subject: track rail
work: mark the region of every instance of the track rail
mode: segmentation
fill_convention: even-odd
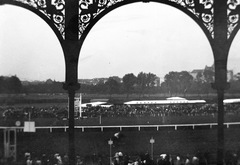
[[[159,125],[118,125],[106,126],[102,125],[88,126],[75,126],[75,129],[79,129],[83,132],[86,130],[99,130],[103,132],[104,130],[111,129],[116,129],[120,131],[128,129],[138,130],[139,131],[147,129],[157,130],[158,131],[165,128],[177,130],[183,128],[190,128],[194,130],[195,129],[202,127],[212,129],[213,127],[217,127],[217,123],[202,123],[200,124],[177,124]],[[49,130],[49,132],[53,132],[55,130],[62,130],[65,132],[67,132],[68,128],[68,126],[38,126],[34,128],[36,128],[36,131],[41,130]],[[225,128],[229,128],[235,126],[239,126],[240,128],[240,122],[227,122],[229,123],[224,123]],[[15,126],[11,127],[0,126],[0,130],[9,129],[16,129],[20,131],[24,131],[24,127],[19,127]]]

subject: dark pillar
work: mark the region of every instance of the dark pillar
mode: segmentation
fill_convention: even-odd
[[[226,65],[224,61],[220,62],[222,63],[215,63],[215,83],[213,84],[213,88],[217,90],[217,95],[218,99],[217,104],[218,102],[218,121],[217,140],[217,164],[219,165],[223,165],[224,163],[224,106],[223,102],[224,98],[224,91],[229,88],[229,83],[227,83],[227,70]]]
[[[65,40],[61,43],[64,53],[66,65],[66,81],[65,79],[64,89],[68,91],[69,103],[68,102],[69,110],[69,130],[68,128],[69,144],[68,152],[69,158],[69,165],[75,165],[75,133],[74,126],[75,128],[74,117],[74,102],[75,92],[81,87],[78,83],[78,61],[80,50],[80,42],[78,39],[78,14],[79,10],[78,8],[79,4],[79,0],[66,0],[65,3]]]
[[[75,136],[74,125],[75,127],[74,118],[74,103],[75,91],[73,90],[69,90],[69,128],[68,132],[69,136],[69,163],[70,165],[75,164]]]
[[[69,99],[68,103],[69,109],[69,120],[68,135],[69,149],[68,147],[69,164],[70,165],[75,165],[75,132],[74,111],[74,102],[75,94],[76,90],[80,88],[79,84],[77,84],[74,86],[69,86],[69,84],[64,84],[64,89],[68,90],[68,95]]]
[[[69,127],[68,132],[69,138],[68,143],[69,141],[69,150],[68,148],[69,154],[69,165],[74,165],[75,163],[75,134],[74,125],[75,127],[74,118],[74,104],[75,92],[80,88],[80,84],[78,83],[77,72],[77,67],[78,61],[77,63],[77,58],[73,57],[76,56],[78,53],[78,48],[73,46],[77,44],[71,44],[67,46],[66,47],[67,52],[68,53],[64,52],[69,55],[66,59],[66,82],[64,85],[64,89],[68,91],[68,95],[69,103],[68,101],[69,113]]]
[[[217,136],[218,140],[217,151],[217,164],[219,165],[223,165],[224,163],[224,107],[223,103],[224,97],[224,92],[227,88],[228,84],[227,83],[227,64],[228,50],[229,50],[227,34],[228,34],[227,17],[227,1],[225,0],[217,0],[215,1],[214,2],[214,38],[212,44],[213,51],[214,55],[215,65],[215,82],[213,86],[213,88],[217,90],[218,104],[218,131]]]
[[[219,165],[223,165],[224,163],[224,107],[223,103],[224,95],[224,90],[217,90],[218,98],[218,130],[217,134],[218,138],[217,155],[217,164]]]
[[[213,86],[213,88],[217,90],[218,104],[218,121],[217,140],[217,164],[219,165],[223,165],[224,163],[224,106],[223,102],[224,98],[224,91],[229,88],[229,83],[227,83],[227,75],[226,60],[221,60],[223,61],[215,61],[215,82]]]

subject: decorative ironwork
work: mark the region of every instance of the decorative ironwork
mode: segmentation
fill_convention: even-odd
[[[79,36],[80,38],[84,31],[91,21],[93,19],[103,11],[109,7],[123,1],[128,1],[126,0],[79,0]],[[207,29],[212,37],[213,38],[214,37],[213,28],[213,0],[166,0],[175,3],[185,8],[186,8],[193,13],[196,17],[202,21],[204,25]]]
[[[238,0],[228,0],[228,38],[230,37],[234,29],[235,29],[239,22],[240,12],[240,1]]]
[[[37,9],[43,13],[48,19],[52,20],[52,21],[59,31],[64,40],[65,36],[65,1],[63,0],[14,0],[25,4],[26,4]]]
[[[174,2],[186,8],[190,11],[202,22],[209,32],[212,37],[213,38],[214,38],[214,34],[213,23],[214,19],[213,18],[213,0],[171,0],[169,1]]]
[[[123,0],[80,0],[79,3],[79,32],[80,32],[79,36],[81,36],[84,31],[91,21],[93,19],[100,13],[107,8],[119,2],[125,1]]]
[[[59,31],[64,40],[65,36],[65,0],[14,0],[26,4],[33,7],[37,9],[45,15],[48,19],[52,20],[52,21]],[[129,0],[79,0],[79,39],[83,33],[92,20],[103,11],[108,8],[120,2],[127,1]],[[193,13],[203,24],[209,32],[209,33],[214,39],[213,20],[213,0],[165,0],[179,5]],[[240,7],[238,7],[240,0],[228,0],[229,12],[229,25],[228,29],[229,36],[238,23],[238,19],[240,11]],[[145,2],[145,0],[142,1]]]

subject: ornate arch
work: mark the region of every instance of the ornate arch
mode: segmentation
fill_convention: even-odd
[[[111,11],[121,6],[137,2],[144,2],[146,3],[151,1],[149,0],[113,0],[79,0],[79,38],[81,41],[85,41],[84,40],[91,29],[102,17]],[[151,0],[152,2],[156,2],[166,4],[176,8],[183,12],[189,16],[198,24],[205,34],[211,44],[211,42],[214,38],[213,17],[213,0],[158,0]]]
[[[228,29],[228,39],[229,49],[230,47],[230,46],[232,42],[240,28],[240,23],[239,25],[240,17],[240,1],[238,0],[228,0],[227,5],[228,5],[227,12]]]

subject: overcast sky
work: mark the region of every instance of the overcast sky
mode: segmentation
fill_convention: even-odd
[[[150,2],[152,3],[136,3],[123,6],[112,11],[102,18],[92,29],[84,42],[80,55],[79,68],[79,78],[91,78],[117,76],[122,77],[128,73],[133,73],[136,75],[142,71],[147,73],[151,72],[162,78],[170,71],[191,71],[194,69],[202,69],[207,65],[209,66],[213,64],[213,57],[209,42],[200,28],[192,19],[182,12],[177,9],[163,4]],[[0,75],[16,75],[22,80],[45,80],[49,78],[61,81],[65,81],[65,73],[64,58],[61,47],[56,36],[47,24],[39,17],[33,13],[25,9],[19,7],[8,5],[0,6]],[[240,62],[240,36],[237,35],[230,50],[229,57],[228,69],[233,69],[235,73],[240,72],[240,67],[236,64]]]

